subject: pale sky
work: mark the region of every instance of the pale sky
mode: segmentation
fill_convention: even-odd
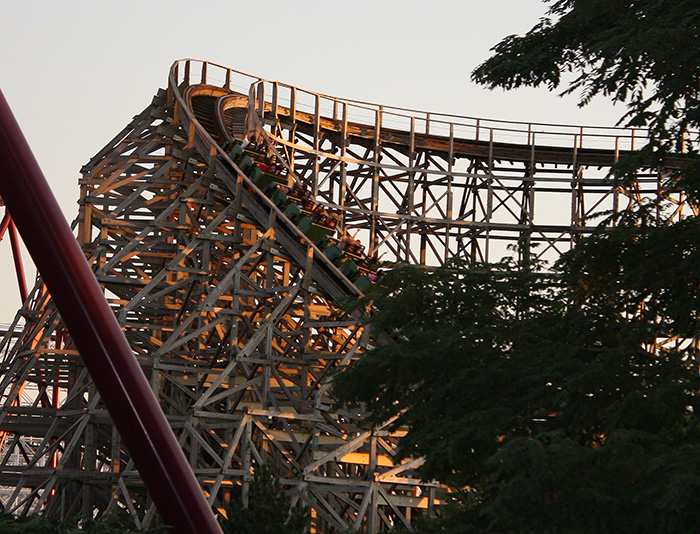
[[[527,32],[547,10],[541,0],[433,0],[429,2],[413,0],[268,0],[264,1],[214,0],[156,2],[152,0],[94,1],[81,0],[41,1],[3,0],[0,22],[0,85],[69,221],[76,217],[79,169],[147,105],[160,87],[165,87],[170,66],[177,59],[189,57],[208,60],[258,76],[331,95],[408,108],[486,118],[585,125],[613,126],[624,111],[600,100],[580,110],[575,97],[560,98],[545,89],[491,92],[470,82],[470,72],[489,56],[489,49],[508,34]],[[20,303],[11,260],[9,237],[0,241],[0,323],[10,323]]]

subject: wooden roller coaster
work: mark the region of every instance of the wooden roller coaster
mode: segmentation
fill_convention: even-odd
[[[255,77],[204,61],[182,60],[172,65],[166,90],[159,91],[152,103],[83,167],[76,230],[78,240],[208,500],[222,514],[233,498],[247,503],[255,466],[271,465],[296,505],[310,507],[312,532],[383,531],[400,526],[411,528],[416,517],[433,513],[448,491],[436,481],[421,481],[416,475],[421,458],[394,463],[395,446],[402,433],[390,427],[364,428],[363,414],[332,409],[329,376],[379,342],[355,315],[342,311],[337,302],[366,292],[388,265],[398,262],[435,266],[456,255],[487,261],[501,258],[509,244],[528,242],[520,251],[551,261],[594,227],[589,216],[658,195],[666,168],[641,171],[635,183],[620,184],[610,170],[621,154],[643,141],[643,131],[506,123],[398,109],[327,96]],[[7,512],[39,512],[58,518],[126,510],[144,527],[153,524],[155,508],[43,283],[39,279],[19,311],[0,347],[0,500]],[[674,212],[658,216],[680,218],[688,206],[677,193]]]

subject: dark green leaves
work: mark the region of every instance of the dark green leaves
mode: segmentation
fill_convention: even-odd
[[[22,517],[18,517],[5,513],[0,513],[0,531],[4,534],[78,534],[82,533],[91,534],[124,534],[130,532],[140,532],[144,534],[164,534],[168,532],[167,527],[157,527],[149,529],[138,529],[129,517],[115,513],[97,520],[89,519],[61,522],[37,515]],[[80,526],[73,524],[78,522]]]
[[[650,533],[697,532],[700,519],[699,353],[696,339],[700,326],[700,180],[697,131],[700,126],[700,7],[697,0],[544,0],[550,7],[547,17],[524,36],[508,36],[494,48],[494,55],[474,71],[473,79],[490,87],[544,86],[578,93],[583,106],[598,94],[628,105],[622,121],[649,131],[646,147],[621,160],[615,171],[623,186],[633,184],[640,170],[663,173],[663,196],[610,217],[597,233],[580,240],[555,266],[556,276],[537,275],[535,265],[453,263],[432,273],[408,267],[391,272],[373,295],[370,325],[376,338],[388,339],[335,378],[335,393],[343,404],[363,403],[374,413],[368,424],[383,422],[392,416],[409,431],[400,443],[400,456],[426,456],[422,475],[454,485],[457,502],[436,521],[422,524],[423,532]],[[675,172],[663,171],[670,160]]]
[[[233,500],[227,512],[227,518],[221,518],[220,523],[224,534],[302,534],[308,531],[307,525],[309,518],[308,510],[291,507],[291,500],[283,491],[278,480],[269,466],[263,465],[256,468],[250,490],[250,498],[248,507],[244,507],[239,499]]]
[[[660,227],[639,235],[631,217],[612,232],[597,234],[585,240],[560,262],[558,276],[545,276],[505,262],[495,265],[453,263],[431,273],[408,267],[390,273],[374,296],[375,313],[371,322],[375,335],[385,334],[393,341],[371,351],[335,379],[334,393],[346,404],[363,403],[373,412],[370,424],[398,415],[396,423],[409,431],[400,443],[400,456],[426,456],[422,476],[452,484],[456,488],[471,488],[462,504],[462,523],[472,529],[484,524],[500,532],[558,532],[588,530],[599,532],[633,532],[631,517],[639,513],[656,526],[672,518],[658,507],[665,497],[687,484],[686,473],[700,474],[686,448],[699,451],[697,426],[698,356],[692,345],[680,343],[654,348],[662,327],[667,336],[697,327],[695,293],[682,294],[687,285],[700,282],[700,270],[689,270],[683,262],[696,262],[700,254],[695,244],[696,222],[689,220],[675,233]],[[647,253],[663,245],[672,250],[660,264],[665,279]],[[679,480],[656,468],[659,462],[677,462]],[[677,526],[683,522],[681,511],[672,523]],[[603,515],[591,516],[590,508],[597,507]],[[677,296],[678,302],[663,300],[670,294]]]
[[[550,6],[549,15],[524,36],[508,36],[493,48],[494,55],[472,72],[472,79],[491,88],[511,89],[522,86],[547,86],[550,90],[559,88],[562,83],[566,83],[563,94],[578,93],[582,107],[598,94],[627,105],[628,111],[620,121],[630,126],[650,128],[649,148],[653,155],[643,163],[655,168],[674,152],[684,152],[691,156],[697,155],[698,145],[697,130],[700,125],[699,98],[700,80],[700,49],[696,46],[700,35],[700,4],[694,0],[545,0]],[[696,201],[699,173],[689,170],[683,185]],[[573,78],[562,76],[569,72],[573,73]]]

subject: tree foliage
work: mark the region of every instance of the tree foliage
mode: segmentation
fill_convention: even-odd
[[[341,404],[364,404],[371,412],[369,426],[396,416],[395,424],[408,430],[399,444],[399,457],[425,456],[422,477],[438,479],[455,487],[455,503],[437,520],[423,523],[421,532],[620,532],[697,532],[700,519],[699,353],[696,338],[700,327],[700,220],[693,210],[676,223],[663,214],[671,205],[663,197],[608,216],[594,234],[582,239],[545,275],[532,265],[519,265],[509,260],[489,265],[457,260],[433,272],[407,266],[391,272],[361,305],[373,310],[368,323],[374,334],[392,340],[368,352],[335,378],[334,391]],[[700,125],[700,4],[695,0],[546,0],[549,14],[525,36],[509,36],[494,48],[494,55],[474,71],[473,79],[490,87],[544,86],[579,94],[581,106],[599,94],[629,106],[622,120],[632,126],[649,128],[648,146],[623,160],[615,171],[632,178],[640,167],[659,169],[671,158],[682,162],[677,172],[666,174],[665,190],[683,190],[695,211],[700,200],[697,129]]]
[[[135,524],[129,517],[118,514],[111,514],[100,519],[87,519],[61,522],[37,515],[17,517],[7,513],[0,513],[0,533],[5,534],[121,534],[131,532],[145,534],[165,534],[169,530],[163,526],[142,530],[138,529]]]
[[[232,502],[227,512],[227,517],[219,520],[224,534],[302,534],[306,532],[309,519],[309,515],[306,509],[291,506],[291,500],[283,491],[277,478],[268,466],[264,465],[256,468],[250,491],[250,498],[248,507],[243,506],[242,502],[238,500]]]
[[[692,132],[700,127],[700,49],[696,46],[700,36],[700,4],[695,0],[543,0],[550,5],[547,15],[524,36],[510,35],[493,48],[494,55],[478,67],[471,75],[474,80],[491,88],[511,89],[523,86],[545,86],[552,90],[566,84],[563,93],[580,93],[580,105],[588,104],[594,96],[601,95],[628,106],[628,110],[621,121],[631,126],[650,128],[650,141],[628,169],[631,173],[636,165],[659,167],[675,152],[698,153],[697,135]],[[668,187],[680,186],[697,199],[700,192],[700,166],[691,158],[683,172],[670,175]]]
[[[440,480],[460,489],[462,506],[442,520],[465,531],[524,532],[694,532],[700,518],[700,433],[697,427],[699,377],[697,352],[691,345],[652,347],[659,335],[697,327],[698,307],[695,296],[646,314],[639,310],[669,289],[654,287],[636,256],[645,248],[645,237],[631,245],[624,234],[631,229],[623,224],[616,232],[597,235],[560,263],[558,277],[543,276],[506,262],[495,265],[452,264],[430,273],[409,266],[388,274],[373,302],[372,329],[390,335],[394,341],[370,352],[337,378],[334,393],[347,404],[365,403],[372,412],[371,424],[399,416],[394,425],[409,429],[400,443],[399,456],[426,456],[422,477]],[[700,261],[700,239],[695,238],[692,262]],[[678,285],[685,287],[689,273],[679,271]],[[588,252],[607,248],[603,260]],[[696,222],[687,231],[700,236]],[[606,261],[618,257],[617,267]]]
[[[309,514],[306,508],[292,507],[290,498],[283,491],[272,469],[264,465],[256,468],[250,490],[249,506],[245,507],[240,500],[233,501],[227,511],[226,517],[220,517],[219,521],[224,534],[303,534],[308,531]],[[22,517],[16,517],[11,514],[0,512],[0,533],[5,534],[124,534],[130,532],[145,534],[165,534],[170,530],[166,525],[143,530],[138,529],[130,517],[118,514],[112,514],[96,520],[88,519],[61,522],[38,515]]]

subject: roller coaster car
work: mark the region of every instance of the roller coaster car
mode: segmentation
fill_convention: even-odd
[[[315,242],[324,238],[332,235],[335,231],[335,229],[330,227],[324,226],[314,222],[312,222],[309,228],[305,233],[311,240]]]
[[[265,184],[263,178],[262,180],[263,173],[258,166],[254,165],[248,172],[248,176],[260,189],[264,190],[269,183]]]
[[[313,225],[310,219],[302,214],[294,221],[296,225],[304,234],[308,236],[309,232]]]
[[[259,187],[264,188],[268,186],[273,183],[283,185],[287,185],[287,177],[286,173],[278,172],[278,167],[269,167],[266,169],[265,167],[261,167],[261,171],[262,175],[260,179],[260,183]]]
[[[230,158],[234,161],[244,173],[254,165],[252,158],[247,154],[246,155],[241,147],[241,145],[236,141],[225,144],[225,148],[228,148],[228,154]]]
[[[298,206],[294,203],[290,202],[286,206],[283,211],[288,218],[293,221],[302,213]]]
[[[358,268],[356,263],[350,258],[345,257],[339,264],[338,267],[341,272],[346,276],[350,278],[358,272]]]
[[[324,253],[332,262],[338,266],[342,273],[352,281],[360,291],[365,292],[373,283],[370,277],[371,273],[367,274],[351,259],[345,256],[337,243],[330,242],[328,238],[329,245],[325,249]]]
[[[328,235],[324,235],[314,241],[314,244],[320,249],[324,251],[332,242],[331,240],[331,236],[330,234]]]
[[[249,153],[255,156],[256,159],[266,159],[267,153],[267,144],[263,142],[258,143],[251,141],[245,146],[244,150]]]
[[[363,292],[372,285],[372,276],[376,277],[372,263],[364,254],[364,247],[356,240],[345,236],[339,243],[332,239],[338,223],[337,215],[327,213],[325,209],[317,204],[311,193],[296,182],[289,191],[289,195],[285,192],[287,181],[286,169],[270,163],[265,151],[249,145],[245,150],[236,140],[230,139],[224,148],[242,171],[247,173],[252,182],[264,192],[305,235],[317,244],[346,277],[352,280],[358,288]]]
[[[372,280],[366,275],[360,275],[354,282],[357,288],[364,292],[373,284]]]
[[[313,201],[313,210],[308,210],[312,203],[306,202],[300,209],[302,214],[310,219],[311,225],[305,233],[312,241],[316,242],[334,234],[337,224],[337,216],[334,218],[328,215],[324,208],[318,206]]]
[[[287,196],[284,191],[280,187],[276,187],[269,196],[275,205],[282,209],[286,204],[289,200]]]
[[[337,259],[342,257],[343,253],[339,246],[335,243],[331,243],[325,250],[324,253],[334,264]]]
[[[245,154],[244,154],[238,159],[237,163],[242,172],[247,172],[254,164],[252,160],[249,155]]]
[[[243,150],[238,142],[234,141],[229,145],[228,142],[224,149],[228,149],[227,151],[229,156],[234,162],[243,154]]]
[[[275,176],[265,172],[259,165],[255,165],[249,169],[248,174],[249,178],[255,183],[257,187],[267,193],[268,188],[270,188],[271,184],[275,183]],[[271,192],[270,194],[266,196],[271,196]]]
[[[308,234],[310,229],[312,229],[313,225],[311,221],[299,208],[294,202],[288,202],[285,206],[281,206],[285,215],[300,229],[300,231],[312,239]]]

